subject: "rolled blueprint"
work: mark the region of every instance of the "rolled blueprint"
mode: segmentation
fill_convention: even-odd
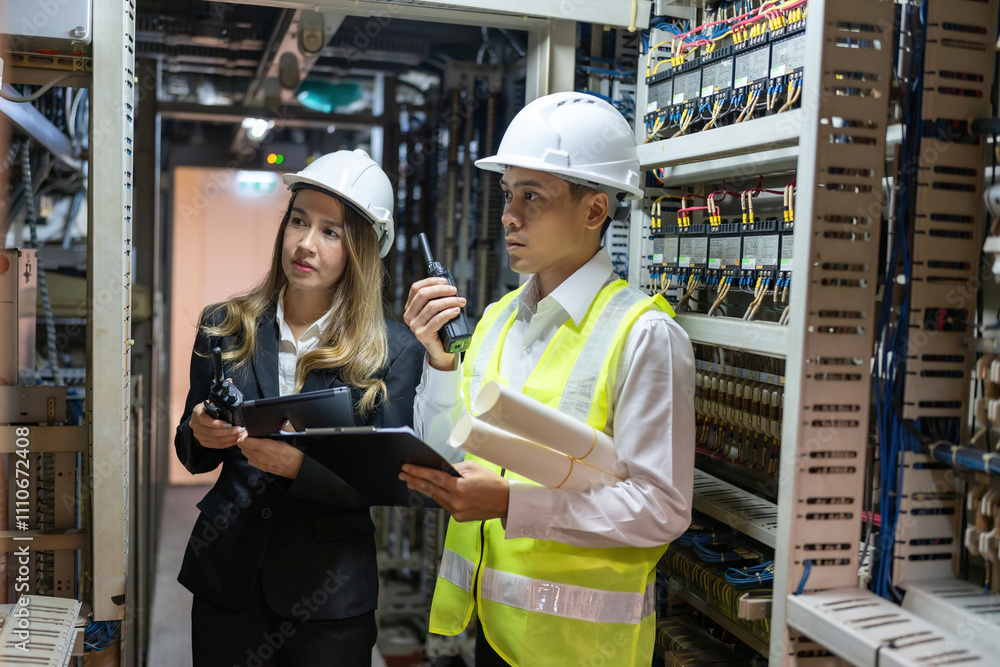
[[[612,438],[605,433],[559,411],[496,382],[490,382],[483,386],[473,406],[477,418],[531,442],[538,443],[622,478],[627,476],[622,466],[618,463]]]
[[[608,473],[573,459],[561,453],[518,437],[473,417],[466,415],[455,425],[449,438],[449,444],[514,472],[547,487],[577,490],[586,490],[594,486],[615,484],[620,479]]]

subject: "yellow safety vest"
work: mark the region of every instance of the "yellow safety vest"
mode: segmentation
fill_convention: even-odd
[[[432,604],[430,632],[454,636],[466,628],[475,610],[481,622],[486,640],[511,665],[593,667],[604,665],[649,665],[652,659],[655,615],[654,602],[655,567],[667,547],[586,548],[528,537],[507,539],[500,520],[460,523],[451,519]],[[662,296],[650,298],[620,279],[602,288],[578,327],[569,319],[559,328],[524,387],[523,393],[601,430],[606,428],[611,386],[631,326],[642,313],[652,309],[675,314]],[[463,394],[468,408],[486,382],[499,381],[499,359],[504,340],[517,312],[519,289],[502,297],[477,326],[463,366]],[[468,454],[466,459],[474,460],[521,483],[535,483]]]

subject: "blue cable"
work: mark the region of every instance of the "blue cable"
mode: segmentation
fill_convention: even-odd
[[[635,78],[636,74],[635,72],[628,72],[619,70],[615,70],[578,64],[576,70],[588,73],[608,76],[613,78],[630,79]]]
[[[613,103],[612,98],[590,90],[585,88],[580,88],[575,91],[576,92],[587,94],[596,97],[605,101],[609,103]]]
[[[774,578],[774,560],[757,565],[741,568],[728,568],[724,574],[726,582],[735,587],[740,588],[748,588],[761,585],[765,583],[772,582]]]
[[[921,451],[920,441],[904,423],[897,405],[901,405],[906,369],[905,362],[908,346],[908,326],[892,326],[894,322],[903,323],[909,322],[912,266],[912,259],[907,230],[914,193],[910,181],[910,166],[920,159],[921,94],[925,36],[915,39],[907,75],[910,83],[904,108],[904,132],[900,173],[904,175],[899,181],[894,220],[893,241],[887,266],[887,276],[878,328],[880,345],[876,362],[878,371],[873,381],[881,470],[879,505],[882,521],[872,569],[871,591],[893,601],[899,597],[892,583],[893,551],[900,510],[898,494],[903,473],[900,453],[907,451]],[[899,273],[903,274],[902,296],[897,310],[892,310],[896,300],[896,284],[893,278]],[[915,25],[913,6],[908,9],[910,26]]]
[[[84,630],[84,645],[86,650],[92,650],[101,651],[107,649],[112,645],[119,635],[120,629],[120,624],[116,621],[97,621],[89,620]]]
[[[694,545],[694,550],[699,559],[706,562],[723,562],[744,561],[749,558],[734,550],[723,551],[709,547],[718,547],[727,548],[727,544],[714,541],[709,535],[702,538],[695,538]]]
[[[693,546],[699,539],[710,542],[719,543],[724,543],[738,537],[738,532],[728,527],[720,530],[695,528],[689,529],[673,542],[683,546]]]
[[[806,560],[804,563],[804,570],[802,578],[799,583],[797,588],[794,595],[801,595],[804,591],[805,586],[811,572],[811,560]]]

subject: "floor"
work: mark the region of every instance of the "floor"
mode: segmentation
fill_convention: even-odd
[[[150,628],[150,641],[148,654],[148,667],[192,667],[192,658],[190,652],[190,626],[191,594],[177,582],[176,577],[179,572],[186,542],[198,513],[195,505],[204,495],[208,488],[201,486],[169,486],[165,493],[161,520]]]
[[[191,667],[192,661],[190,650],[190,624],[191,594],[176,582],[188,536],[197,516],[196,504],[208,490],[205,486],[169,486],[165,492],[154,587],[154,598],[150,629],[150,640],[147,663],[148,667]],[[373,656],[373,667],[385,667],[385,662],[376,650]]]

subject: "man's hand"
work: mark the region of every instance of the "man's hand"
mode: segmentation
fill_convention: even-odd
[[[304,452],[286,443],[269,439],[244,437],[238,444],[242,452],[252,466],[264,472],[292,479],[296,478],[304,459]]]
[[[203,447],[214,449],[226,449],[236,445],[242,433],[238,428],[222,420],[217,420],[211,417],[206,411],[203,403],[198,403],[193,410],[189,424],[196,439]]]
[[[463,461],[453,465],[462,477],[454,477],[444,472],[431,468],[406,464],[398,478],[406,483],[409,489],[418,491],[430,497],[445,509],[458,521],[486,520],[497,518],[506,519],[509,493],[509,481],[479,464],[471,461]]]
[[[410,289],[403,316],[404,321],[428,352],[430,365],[438,370],[453,370],[455,354],[446,353],[439,337],[439,331],[446,323],[458,315],[461,309],[466,304],[466,299],[458,296],[456,288],[448,284],[444,278],[431,277],[414,283]]]

